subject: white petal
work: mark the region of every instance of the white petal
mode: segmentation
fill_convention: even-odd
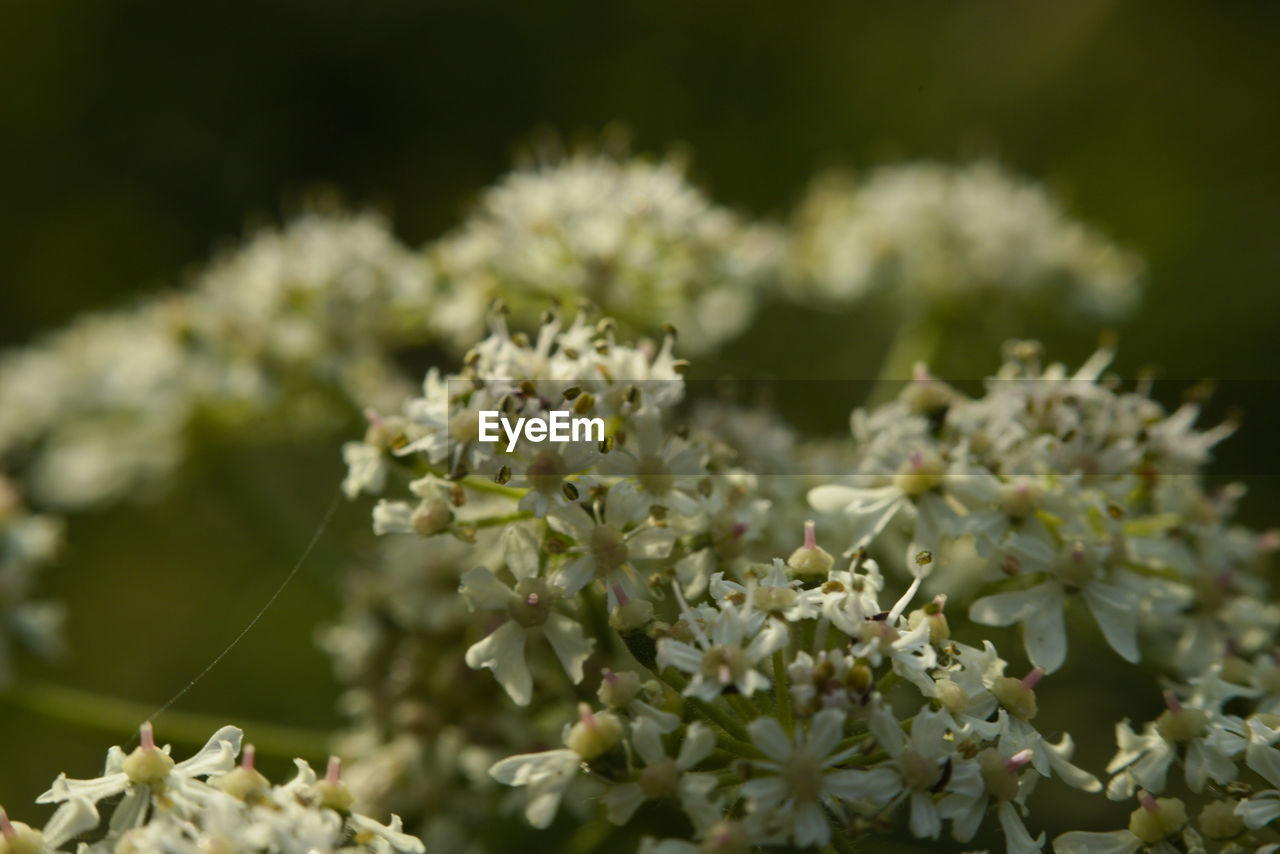
[[[748,730],[752,743],[764,753],[769,758],[779,762],[785,761],[793,751],[794,746],[778,721],[771,717],[761,717],[749,723]]]
[[[808,801],[797,804],[795,808],[795,825],[794,840],[799,847],[824,846],[830,841],[830,826],[822,809],[816,802]]]
[[[583,678],[583,665],[590,656],[594,646],[594,640],[584,637],[581,624],[562,614],[551,613],[543,627],[543,632],[564,669],[574,684],[579,684]]]
[[[934,801],[927,793],[920,791],[913,791],[910,798],[910,815],[909,824],[912,834],[918,838],[925,838],[936,839],[941,831],[941,819]]]
[[[713,730],[699,722],[694,722],[688,727],[677,758],[677,767],[682,771],[687,771],[693,768],[710,754],[715,746],[716,738]]]
[[[200,776],[228,771],[234,766],[234,759],[239,752],[243,735],[242,731],[234,726],[225,726],[218,730],[198,753],[188,759],[178,763],[171,773],[187,776]]]
[[[473,669],[489,668],[514,702],[522,706],[529,705],[532,693],[532,678],[525,662],[524,654],[526,631],[514,621],[509,620],[491,634],[468,649],[465,656],[466,664]]]
[[[507,608],[513,597],[511,589],[505,585],[486,567],[476,567],[466,571],[462,576],[459,591],[472,607],[497,610],[502,610]]]
[[[44,841],[49,849],[57,849],[65,842],[97,826],[100,819],[94,804],[82,797],[72,797],[59,807],[43,828]]]
[[[1121,588],[1095,580],[1083,588],[1083,597],[1108,643],[1122,658],[1131,663],[1137,663],[1140,659],[1137,638],[1138,604],[1136,595]]]
[[[1141,841],[1129,830],[1119,830],[1105,833],[1075,831],[1062,834],[1054,840],[1053,847],[1055,854],[1131,854],[1141,848]]]
[[[506,566],[516,578],[521,579],[537,576],[539,568],[538,561],[539,549],[536,537],[528,527],[521,525],[511,525],[503,532],[503,550]]]
[[[1033,854],[1043,848],[1045,836],[1042,832],[1035,840],[1031,837],[1012,803],[1004,800],[997,808],[998,817],[1004,833],[1008,854]]]
[[[817,713],[812,720],[809,727],[806,746],[812,755],[820,757],[826,757],[832,753],[842,738],[845,715],[843,711],[833,708],[829,708]]]
[[[676,533],[668,528],[650,527],[639,530],[626,541],[628,556],[632,559],[652,559],[663,558],[670,554],[676,538]]]
[[[646,765],[651,765],[666,759],[666,754],[656,722],[648,718],[641,718],[632,725],[632,734],[631,743],[636,752]]]
[[[626,824],[646,799],[639,783],[627,783],[612,787],[604,796],[603,800],[606,807],[607,817],[610,822],[620,826]]]

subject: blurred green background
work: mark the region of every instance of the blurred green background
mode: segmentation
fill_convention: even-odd
[[[456,222],[475,193],[495,179],[538,128],[589,140],[614,121],[629,127],[636,150],[661,152],[676,143],[693,154],[693,176],[718,200],[760,216],[784,218],[816,170],[922,158],[958,161],[987,155],[1048,184],[1081,217],[1148,259],[1150,285],[1143,310],[1121,330],[1121,370],[1154,363],[1170,378],[1274,379],[1280,244],[1275,235],[1280,176],[1274,153],[1280,130],[1280,7],[1272,3],[1203,4],[1151,2],[833,4],[806,2],[607,3],[367,2],[86,3],[14,0],[0,6],[0,345],[16,346],[92,307],[108,307],[172,284],[257,223],[277,220],[317,187],[337,189],[349,204],[386,209],[403,239],[418,245]],[[247,450],[227,444],[191,462],[175,489],[154,503],[105,511],[75,520],[70,548],[46,589],[69,604],[71,656],[51,674],[24,668],[54,682],[159,705],[199,672],[253,615],[303,548],[342,475],[334,447],[262,446]],[[262,624],[181,702],[181,708],[234,718],[332,728],[337,689],[311,632],[337,609],[339,567],[367,508],[344,505],[313,560]],[[0,704],[0,801],[20,816],[56,772],[96,774],[106,747],[131,735],[70,725]],[[873,349],[891,330],[793,311],[765,313],[750,346],[738,345],[716,367],[744,376],[784,376],[824,359],[826,376],[841,376],[837,340]],[[1232,474],[1280,471],[1271,431],[1253,426],[1224,452]],[[1077,362],[1091,350],[1097,330],[1029,330],[1049,341],[1051,354]],[[1264,526],[1278,497],[1270,476],[1257,476],[1245,517]],[[1276,408],[1263,383],[1247,386],[1251,418]],[[1082,763],[1098,771],[1111,751],[1108,744],[1082,749]],[[1095,714],[1107,720],[1128,707],[1120,688]],[[280,520],[263,531],[261,507]]]

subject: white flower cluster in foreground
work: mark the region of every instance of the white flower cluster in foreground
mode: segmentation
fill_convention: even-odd
[[[616,825],[643,824],[647,802],[667,802],[685,813],[689,836],[643,843],[652,852],[747,851],[763,845],[848,848],[856,835],[900,825],[919,838],[970,841],[986,823],[998,827],[1009,853],[1042,850],[1046,837],[1027,816],[1027,797],[1041,779],[1101,794],[1102,780],[1074,764],[1071,734],[1037,730],[1038,684],[1068,659],[1068,612],[1087,613],[1119,657],[1164,675],[1142,682],[1168,709],[1139,735],[1122,723],[1107,795],[1140,801],[1123,845],[1264,845],[1280,796],[1253,786],[1280,786],[1280,682],[1272,656],[1280,612],[1269,604],[1264,562],[1275,541],[1231,523],[1237,490],[1206,491],[1198,477],[1211,449],[1231,428],[1196,429],[1194,403],[1169,413],[1142,391],[1123,392],[1101,378],[1111,354],[1102,351],[1076,373],[1042,362],[1037,346],[1016,342],[982,398],[968,398],[921,369],[895,402],[854,416],[852,451],[797,459],[839,459],[840,471],[778,480],[827,481],[809,493],[814,508],[849,526],[850,547],[840,561],[819,545],[813,523],[792,531],[794,549],[782,547],[770,522],[794,492],[738,466],[749,454],[724,454],[723,437],[675,423],[685,365],[673,357],[671,335],[659,346],[621,344],[608,320],[593,325],[580,316],[566,328],[551,316],[532,339],[509,332],[500,317],[455,376],[433,373],[399,414],[372,414],[366,439],[346,446],[349,492],[393,493],[374,509],[375,530],[478,545],[477,561],[462,567],[460,591],[482,628],[463,656],[470,667],[489,669],[516,705],[561,710],[560,747],[508,756],[489,769],[495,780],[527,791],[526,816],[535,827],[549,827],[566,802],[579,814],[594,801]],[[603,417],[611,432],[603,443],[502,445],[477,441],[478,412],[545,420],[556,409]],[[989,639],[965,643],[983,625],[1021,625],[1030,666],[1016,670]],[[1205,807],[1193,822],[1181,800],[1165,796],[1169,766],[1184,765],[1186,790]],[[1056,841],[1061,851],[1092,850],[1096,837],[1072,833]],[[566,679],[595,700],[567,708],[560,686]]]
[[[857,180],[832,175],[815,183],[798,210],[793,261],[801,291],[831,301],[847,303],[880,291],[915,311],[943,311],[961,304],[977,305],[989,297],[1025,305],[1069,305],[1090,315],[1116,317],[1134,305],[1142,263],[1091,229],[1068,217],[1060,205],[1040,186],[1007,173],[990,162],[978,162],[963,168],[927,163],[882,167]]]
[[[297,773],[291,781],[276,786],[254,768],[254,749],[246,745],[239,765],[235,760],[241,752],[241,731],[231,725],[218,730],[197,754],[179,763],[170,756],[169,748],[155,745],[150,723],[141,726],[139,746],[127,755],[119,746],[110,749],[102,777],[79,780],[60,775],[37,802],[60,805],[41,831],[11,820],[0,809],[0,850],[8,854],[44,854],[68,849],[68,844],[78,840],[81,854],[118,854],[222,852],[259,852],[275,854],[357,854],[423,854],[422,841],[401,831],[398,817],[386,826],[351,810],[352,796],[341,776],[338,760],[332,759],[325,775],[319,778],[305,761],[296,759]],[[115,804],[110,819],[104,825],[97,809],[108,800]]]

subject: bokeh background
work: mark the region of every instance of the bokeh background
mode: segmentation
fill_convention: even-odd
[[[389,213],[401,239],[418,246],[458,221],[471,198],[510,166],[514,153],[546,130],[572,141],[622,123],[636,151],[688,150],[694,178],[716,199],[760,217],[784,218],[816,171],[924,158],[955,162],[988,156],[1049,185],[1073,213],[1148,259],[1144,309],[1120,329],[1122,373],[1153,364],[1171,381],[1217,377],[1249,418],[1222,454],[1221,473],[1245,477],[1254,492],[1242,516],[1262,528],[1277,519],[1279,456],[1271,428],[1280,304],[1280,241],[1276,237],[1280,173],[1273,151],[1280,134],[1280,7],[1270,3],[1205,4],[1113,2],[949,4],[699,3],[290,2],[267,0],[182,4],[129,0],[106,4],[16,1],[0,4],[0,346],[18,346],[78,315],[170,286],[258,224],[279,221],[319,189]],[[333,445],[212,442],[163,497],[77,518],[68,550],[45,589],[68,604],[70,656],[53,670],[24,666],[33,678],[158,707],[197,674],[249,620],[296,559],[328,505],[343,470]],[[287,722],[320,733],[337,725],[336,685],[313,641],[314,627],[337,612],[340,569],[368,508],[343,505],[294,585],[244,642],[180,701],[180,708],[238,721]],[[892,331],[877,324],[778,307],[711,368],[742,377],[848,376],[841,354],[886,346]],[[0,702],[0,802],[23,815],[57,770],[96,774],[106,747],[131,733],[55,720],[24,703]],[[1026,329],[1047,342],[1052,355],[1079,362],[1095,345],[1097,329]],[[825,430],[847,414],[816,401],[792,415]],[[1113,719],[1126,707],[1119,682],[1115,702],[1067,712]],[[1097,771],[1112,747],[1104,743],[1079,755]]]

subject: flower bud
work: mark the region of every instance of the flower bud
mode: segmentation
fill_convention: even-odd
[[[155,746],[151,723],[147,722],[140,727],[140,746],[127,756],[123,762],[122,769],[132,783],[155,786],[163,783],[169,772],[175,766],[175,761],[166,753]]]
[[[996,678],[991,686],[990,690],[1002,707],[1015,717],[1025,720],[1029,720],[1035,717],[1038,710],[1034,687],[1045,672],[1037,667],[1021,680],[1011,677],[1004,676]]]
[[[354,797],[344,782],[340,778],[341,762],[337,756],[331,756],[328,765],[325,777],[314,784],[313,788],[317,795],[321,806],[344,813],[350,810]]]
[[[1144,791],[1139,794],[1142,805],[1130,815],[1129,830],[1144,844],[1151,845],[1176,834],[1188,822],[1185,804],[1178,798],[1154,798]]]
[[[603,672],[603,677],[597,692],[598,699],[605,705],[611,708],[623,708],[632,702],[642,691],[643,685],[639,675],[631,671],[624,671],[618,674],[607,668]]]
[[[602,755],[614,747],[620,742],[622,734],[622,724],[616,716],[608,712],[593,714],[588,706],[584,703],[579,705],[579,714],[580,720],[571,727],[565,738],[565,744],[584,760],[589,761]]]
[[[787,566],[799,577],[803,578],[822,577],[827,575],[834,562],[834,558],[827,552],[816,544],[815,525],[813,521],[806,521],[804,528],[804,544],[793,552],[787,560]]]
[[[914,452],[894,476],[893,485],[909,496],[918,496],[938,486],[942,481],[946,469],[937,454],[931,452]]]
[[[967,692],[958,684],[950,679],[944,678],[935,682],[935,697],[943,707],[953,714],[961,714],[967,709],[969,702]]]
[[[1235,813],[1235,802],[1231,801],[1220,800],[1207,803],[1198,817],[1199,826],[1204,835],[1212,839],[1222,840],[1229,839],[1238,835],[1244,830],[1245,826],[1243,818]]]
[[[453,520],[454,515],[447,501],[439,499],[424,502],[416,509],[411,518],[411,524],[415,532],[421,536],[427,537],[442,533]]]
[[[216,784],[222,791],[242,801],[251,801],[257,799],[271,787],[268,779],[254,768],[255,748],[251,744],[245,746],[240,765],[217,779]]]

